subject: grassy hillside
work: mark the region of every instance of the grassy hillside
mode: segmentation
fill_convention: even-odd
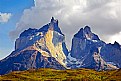
[[[46,69],[39,69],[37,70],[31,70],[19,72],[20,71],[10,73],[10,74],[5,75],[1,76],[0,77],[0,81],[4,80],[5,81],[7,80],[12,81],[10,80],[17,81],[44,81],[42,80],[47,81],[121,81],[121,70],[109,71],[99,72],[93,71],[95,70],[83,69],[67,70],[62,70]]]

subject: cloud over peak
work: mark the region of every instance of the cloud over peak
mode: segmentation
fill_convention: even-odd
[[[109,38],[111,35],[115,35],[116,33],[121,31],[121,10],[121,4],[120,6],[121,0],[35,0],[35,6],[30,9],[25,9],[21,18],[19,22],[17,23],[16,28],[16,29],[9,33],[12,38],[16,38],[20,33],[21,32],[31,27],[32,28],[38,28],[49,22],[50,18],[53,16],[55,17],[60,21],[59,24],[63,32],[64,33],[65,33],[68,44],[70,47],[70,38],[72,38],[73,34],[77,32],[80,28],[86,25],[87,25],[91,26],[92,30],[101,36],[101,39],[108,41],[108,40],[104,38],[107,37]],[[69,35],[71,34],[72,36]],[[16,31],[16,35],[15,33]]]

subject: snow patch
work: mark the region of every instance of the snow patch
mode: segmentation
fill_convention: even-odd
[[[91,40],[94,42],[99,42],[96,40]]]
[[[70,53],[69,53],[67,57],[67,59],[68,57],[70,61],[77,61],[77,59],[71,56]]]
[[[106,62],[107,64],[116,65],[114,62]]]

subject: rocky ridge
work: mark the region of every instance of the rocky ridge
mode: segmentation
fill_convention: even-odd
[[[8,56],[2,60],[0,60],[0,75],[6,74],[11,72],[14,71],[21,71],[30,69],[47,68],[59,69],[61,70],[68,69],[83,68],[94,69],[98,71],[107,70],[112,70],[121,68],[121,59],[120,61],[121,55],[121,48],[120,44],[116,42],[113,44],[107,44],[98,37],[98,35],[94,34],[89,26],[85,26],[85,27],[80,29],[74,36],[72,40],[72,44],[71,49],[69,52],[66,46],[65,40],[65,36],[61,31],[61,30],[58,25],[58,20],[54,19],[54,17],[53,16],[50,22],[39,29],[34,29],[30,28],[21,33],[18,39],[16,39],[15,44],[15,50]]]

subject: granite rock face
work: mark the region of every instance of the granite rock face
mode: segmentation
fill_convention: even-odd
[[[106,43],[99,39],[99,38],[96,34],[92,33],[90,28],[89,26],[85,26],[85,28],[81,28],[78,33],[75,34],[72,40],[72,45],[70,53],[68,56],[67,60],[68,62],[67,66],[70,68],[86,68],[98,70],[103,70],[118,69],[116,66],[106,63],[108,62],[102,59],[104,58],[100,55],[102,53],[103,55],[102,50],[102,48],[106,46]]]
[[[13,71],[17,71],[26,70],[34,68],[49,68],[60,69],[64,69],[68,68],[66,66],[65,59],[66,61],[66,56],[68,53],[68,51],[66,47],[65,40],[65,35],[63,34],[58,26],[58,20],[55,20],[52,16],[51,22],[48,24],[39,29],[34,29],[28,28],[30,29],[26,30],[20,34],[19,38],[15,41],[15,51],[12,52],[9,56],[4,59],[0,61],[0,74],[5,74]]]
[[[75,34],[72,40],[71,55],[71,56],[75,58],[80,59],[85,56],[85,55],[90,53],[91,50],[93,50],[93,48],[96,48],[104,46],[106,44],[104,42],[100,40],[98,36],[91,32],[91,31],[90,27],[86,26],[83,30],[83,28],[80,29],[78,33]]]
[[[103,58],[105,61],[118,67],[119,68],[121,68],[121,47],[119,43],[115,42],[114,44],[106,44],[106,45],[102,47],[101,52],[102,53],[100,53]]]

